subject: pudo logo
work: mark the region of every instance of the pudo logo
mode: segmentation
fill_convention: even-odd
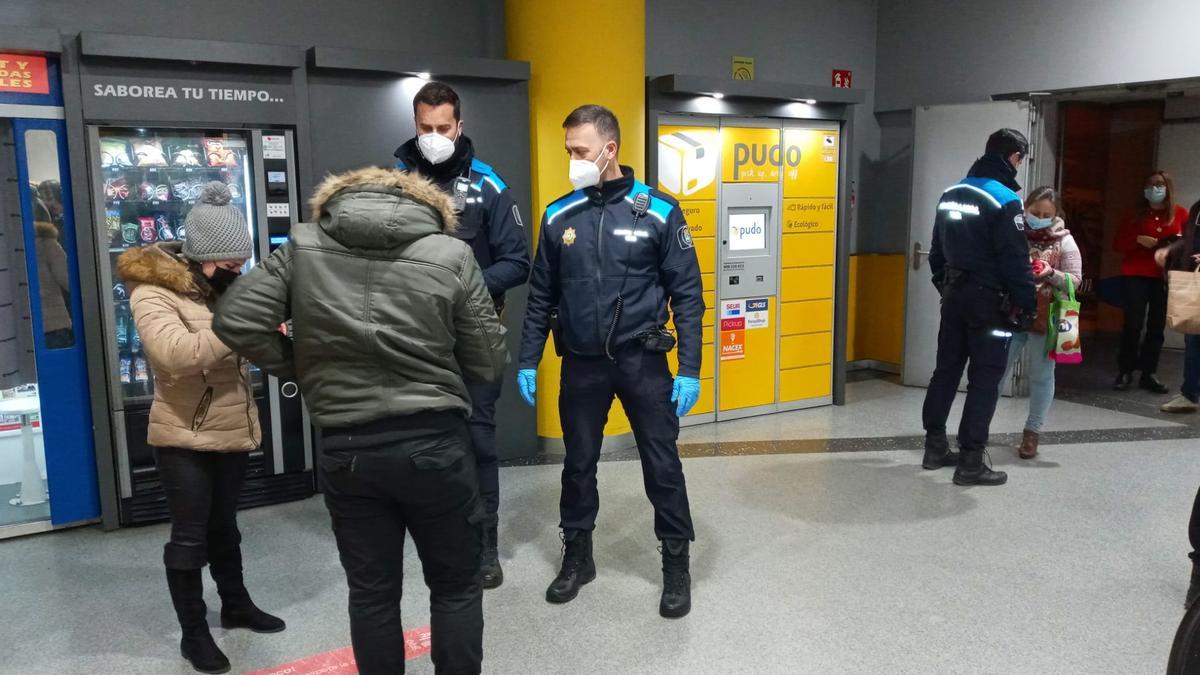
[[[764,143],[751,144],[738,142],[733,145],[733,176],[735,180],[740,178],[744,169],[748,167],[752,170],[770,167],[780,167],[785,161],[788,167],[796,168],[801,164],[802,152],[800,146],[795,144],[784,146],[782,142],[771,145]]]
[[[759,222],[755,222],[748,224],[730,223],[730,235],[732,239],[753,239],[762,237],[764,233],[763,225]]]

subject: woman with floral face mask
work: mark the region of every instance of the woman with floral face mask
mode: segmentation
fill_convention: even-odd
[[[1167,172],[1159,170],[1149,175],[1144,186],[1142,207],[1123,222],[1113,242],[1113,250],[1124,255],[1121,267],[1124,320],[1119,357],[1119,372],[1113,388],[1124,391],[1132,385],[1134,370],[1141,370],[1138,387],[1157,394],[1167,394],[1169,389],[1155,376],[1163,343],[1166,318],[1167,292],[1163,271],[1155,261],[1155,251],[1168,245],[1180,235],[1188,214],[1184,207],[1176,204],[1173,180]]]
[[[1009,352],[1009,369],[1010,373],[1026,344],[1030,345],[1029,362],[1030,392],[1029,413],[1025,426],[1019,454],[1022,459],[1031,459],[1037,455],[1039,436],[1054,397],[1055,383],[1055,362],[1050,359],[1044,346],[1048,320],[1050,302],[1055,291],[1066,292],[1069,280],[1076,288],[1082,283],[1082,262],[1079,248],[1060,215],[1059,196],[1052,187],[1044,186],[1031,191],[1025,203],[1026,234],[1029,243],[1033,274],[1037,285],[1038,308],[1037,315],[1029,332],[1015,332]]]

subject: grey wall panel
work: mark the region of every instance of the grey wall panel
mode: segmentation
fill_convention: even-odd
[[[879,0],[877,110],[907,109],[919,105],[985,101],[994,94],[1200,77],[1200,51],[1197,46],[1196,26],[1200,24],[1200,3],[1195,0],[1163,0],[1153,3],[1082,0],[1011,0],[1001,5],[989,2],[947,3],[941,0]]]
[[[732,55],[755,57],[757,80],[806,83],[829,86],[834,68],[853,70],[853,88],[865,90],[867,100],[854,111],[855,143],[848,170],[858,204],[868,203],[879,196],[869,191],[871,185],[863,171],[878,161],[880,128],[873,117],[876,76],[876,0],[744,0],[738,3],[721,0],[646,0],[646,71],[650,77],[676,73],[731,79]],[[859,229],[871,231],[883,226],[872,221],[873,211],[859,208],[850,227],[852,243],[860,240]]]
[[[423,83],[420,79],[375,75],[346,71],[323,71],[310,74],[309,86],[313,173],[318,183],[324,175],[366,165],[392,165],[394,149],[415,134],[411,99]],[[528,84],[520,82],[474,79],[449,80],[461,97],[465,133],[473,140],[479,158],[492,165],[508,184],[520,208],[524,224],[531,223]],[[497,407],[497,441],[502,459],[537,453],[535,412],[521,401],[515,387],[516,355],[527,294],[524,286],[508,294],[505,321],[513,362],[504,378],[504,391]]]
[[[58,29],[65,34],[94,31],[239,42],[309,46],[316,45],[385,49],[465,56],[504,58],[504,26],[503,0],[440,0],[436,2],[360,0],[207,0],[203,2],[148,0],[8,0],[5,4],[6,23]]]
[[[880,130],[878,159],[867,159],[861,168],[862,194],[871,198],[858,200],[860,228],[854,233],[857,237],[854,247],[855,253],[890,254],[903,254],[906,249],[912,163],[913,139],[912,114],[910,110],[875,115]]]

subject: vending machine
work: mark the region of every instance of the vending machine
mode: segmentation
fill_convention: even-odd
[[[154,396],[154,379],[130,310],[129,291],[115,273],[117,258],[130,248],[187,240],[186,218],[207,183],[215,180],[228,184],[233,204],[242,210],[256,245],[253,258],[247,262],[247,270],[285,241],[298,212],[293,130],[289,129],[89,125],[88,130],[98,249],[105,252],[99,266],[102,289],[110,289],[110,301],[103,303],[109,380],[122,525],[163,519],[168,515],[152,452],[147,440],[150,407]],[[264,432],[260,449],[252,453],[242,500],[243,507],[291,500],[313,495],[311,429],[296,382],[279,380],[251,367],[252,386]]]

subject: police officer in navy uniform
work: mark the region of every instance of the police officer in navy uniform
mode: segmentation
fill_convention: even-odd
[[[396,168],[416,172],[431,180],[451,195],[459,212],[459,225],[454,235],[470,244],[499,315],[503,316],[505,292],[526,282],[530,266],[528,242],[518,209],[508,187],[493,168],[476,158],[472,142],[463,132],[460,98],[449,85],[431,81],[419,90],[413,101],[417,135],[395,151]],[[468,425],[477,460],[481,495],[487,514],[481,567],[484,588],[501,586],[503,574],[498,555],[498,517],[499,495],[498,460],[495,442],[495,407],[501,392],[501,383],[469,386],[473,408]]]
[[[1022,188],[1016,181],[1017,171],[1028,151],[1028,141],[1020,131],[1003,128],[989,136],[983,157],[974,162],[966,178],[946,190],[939,201],[929,259],[934,284],[942,295],[941,316],[936,366],[924,401],[923,422],[926,433],[923,467],[930,470],[957,465],[953,481],[959,485],[1004,485],[1007,474],[991,470],[983,461],[990,424],[999,396],[999,384],[1005,370],[1012,330],[1026,330],[1036,311],[1035,289],[1026,238],[1022,203],[1016,192]],[[967,362],[968,388],[958,434],[959,453],[951,452],[946,434],[946,422]]]
[[[564,544],[561,570],[546,592],[549,603],[567,603],[597,574],[592,555],[592,535],[599,507],[596,474],[605,424],[614,395],[620,400],[630,421],[640,455],[646,492],[655,509],[654,530],[662,545],[664,587],[659,610],[663,617],[682,617],[690,611],[689,542],[695,539],[678,447],[679,417],[686,415],[699,396],[704,304],[700,271],[692,239],[677,201],[635,179],[632,169],[619,165],[620,132],[616,116],[603,106],[585,105],[572,112],[563,123],[574,191],[549,205],[544,215],[535,258],[520,353],[518,380],[523,398],[533,406],[536,389],[536,370],[552,325],[562,361],[559,407],[565,447],[560,512]],[[672,378],[666,353],[675,346],[676,337],[664,328],[672,318],[677,332],[679,369]]]

